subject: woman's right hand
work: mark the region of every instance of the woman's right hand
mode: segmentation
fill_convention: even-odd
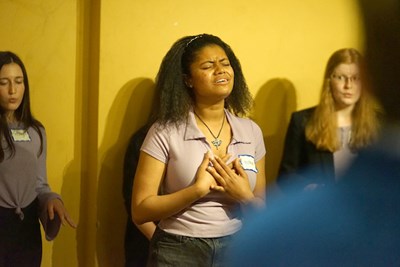
[[[210,153],[208,150],[204,155],[203,161],[201,163],[197,170],[196,177],[195,186],[197,186],[199,190],[201,197],[205,196],[206,195],[210,192],[212,187],[213,192],[214,191],[222,191],[224,190],[217,182],[214,178],[207,170],[208,167],[210,163]]]

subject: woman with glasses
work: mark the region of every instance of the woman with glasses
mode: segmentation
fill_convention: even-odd
[[[364,65],[362,56],[358,51],[352,48],[346,48],[334,52],[328,61],[324,76],[320,101],[317,106],[293,113],[288,127],[283,154],[279,172],[278,183],[283,191],[291,189],[309,191],[333,183],[338,180],[343,172],[356,156],[358,150],[370,144],[376,136],[379,126],[377,118],[377,106],[363,84],[362,79],[364,71]],[[308,168],[313,168],[314,173],[319,173],[311,178],[303,174]]]

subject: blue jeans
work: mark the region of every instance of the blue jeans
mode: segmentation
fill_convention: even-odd
[[[186,267],[189,266],[208,267],[227,266],[227,260],[226,255],[233,236],[228,236],[216,238],[200,238],[177,235],[168,233],[158,228],[157,228],[150,243],[150,249],[148,265],[152,267],[155,266],[159,267],[170,266],[182,266]]]

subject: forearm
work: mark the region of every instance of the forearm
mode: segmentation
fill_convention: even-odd
[[[263,211],[266,206],[266,204],[265,200],[258,197],[255,197],[255,198],[248,202],[240,204],[240,208],[242,212],[245,216],[251,216],[258,212]]]
[[[250,206],[256,208],[263,208],[265,205],[265,199],[261,197],[254,196],[254,197],[245,202],[243,202],[240,204],[244,207]]]
[[[248,201],[244,203],[244,206],[249,206],[257,208],[263,208],[265,205],[267,182],[265,170],[265,157],[261,158],[257,163],[258,174],[257,175],[256,185],[253,191],[253,198],[252,198]]]
[[[210,191],[206,191],[195,184],[176,192],[170,194],[164,195],[156,195],[150,196],[146,198],[138,204],[132,203],[132,208],[133,220],[136,224],[140,225],[147,222],[156,221],[169,217],[177,213],[186,208],[194,202],[207,194]]]

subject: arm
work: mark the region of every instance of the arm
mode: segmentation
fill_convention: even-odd
[[[282,159],[277,180],[280,187],[283,191],[290,192],[294,190],[297,191],[311,191],[317,188],[318,186],[314,179],[311,181],[309,175],[306,175],[306,170],[311,167],[320,162],[321,156],[318,154],[322,153],[312,146],[313,145],[306,140],[305,129],[307,123],[315,108],[311,108],[303,111],[293,113],[287,131]],[[316,158],[318,161],[312,161],[312,158]]]
[[[50,221],[51,220],[53,220],[55,216],[56,213],[61,220],[62,225],[69,225],[73,228],[76,228],[77,226],[72,219],[68,213],[68,212],[60,199],[56,198],[55,199],[51,199],[47,204],[47,208]]]
[[[292,186],[293,182],[300,183],[305,183],[305,178],[301,176],[300,171],[304,164],[303,162],[307,156],[304,152],[303,148],[306,142],[305,135],[305,125],[308,118],[303,115],[305,114],[296,112],[292,114],[286,134],[282,158],[277,179],[277,183],[283,191],[287,190],[288,186]]]
[[[208,167],[207,169],[213,176],[221,186],[223,191],[225,192],[238,202],[244,205],[244,206],[250,204],[257,206],[264,206],[265,202],[265,191],[266,187],[265,168],[265,157],[262,157],[256,164],[258,171],[254,190],[251,190],[247,174],[242,167],[238,158],[233,163],[232,168],[226,164],[223,160],[218,157],[211,160],[213,167]]]
[[[301,124],[301,118],[294,113],[292,116],[288,126],[287,132],[286,134],[282,158],[279,171],[278,182],[280,182],[282,177],[286,176],[289,174],[293,174],[297,172],[300,166],[301,159],[302,155],[301,148],[305,140],[305,128]]]
[[[265,204],[266,181],[265,172],[265,155],[266,151],[263,139],[263,134],[261,129],[257,124],[248,119],[242,127],[249,129],[252,129],[247,137],[251,145],[247,148],[246,152],[242,151],[241,153],[251,155],[249,159],[243,158],[244,161],[241,163],[240,156],[234,160],[232,164],[227,165],[223,159],[216,157],[211,160],[213,166],[208,168],[208,170],[222,187],[222,191],[226,192],[228,195],[239,203],[241,203],[244,208],[248,203],[257,206],[264,206]],[[251,175],[251,181],[254,182],[254,188],[250,187],[249,176],[242,166],[243,162]]]
[[[147,223],[139,224],[135,224],[136,226],[149,241],[152,237],[154,233],[156,228],[156,224],[153,222],[145,222]]]
[[[44,228],[46,232],[46,238],[51,241],[57,235],[59,227],[60,222],[64,225],[69,224],[71,227],[76,228],[76,225],[70,217],[62,202],[61,197],[57,194],[51,191],[49,184],[48,186],[47,177],[46,159],[47,153],[47,140],[45,130],[41,128],[42,139],[43,143],[43,150],[38,159],[39,171],[36,182],[36,191],[38,195],[40,210],[40,218]],[[55,214],[59,217],[55,220]]]
[[[265,162],[265,156],[259,160],[256,164],[258,170],[256,183],[255,187],[253,191],[255,197],[255,201],[252,201],[258,206],[262,206],[262,208],[265,204],[266,194],[266,187],[267,187],[266,183]]]
[[[131,202],[132,190],[133,182],[139,159],[141,145],[142,145],[148,130],[148,124],[138,130],[131,138],[125,154],[123,171],[124,175],[123,180],[123,194],[125,202],[125,206],[130,219],[132,221],[131,208]],[[156,224],[153,222],[149,222],[139,225],[135,225],[142,233],[149,241],[152,237],[156,228]]]
[[[160,186],[166,170],[166,164],[152,157],[145,152],[141,152],[139,160],[138,167],[134,180],[132,199],[132,218],[136,225],[140,225],[146,222],[157,221],[177,213],[187,207],[195,201],[209,193],[211,186],[217,186],[214,178],[206,171],[209,161],[209,157],[207,153],[197,171],[195,183],[179,191],[165,195],[158,195]]]
[[[147,133],[149,127],[146,125],[141,128],[136,132],[132,135],[125,153],[123,169],[123,186],[122,190],[124,199],[125,207],[130,218],[131,216],[131,200],[133,181],[136,171],[139,159],[140,149],[143,143]]]

